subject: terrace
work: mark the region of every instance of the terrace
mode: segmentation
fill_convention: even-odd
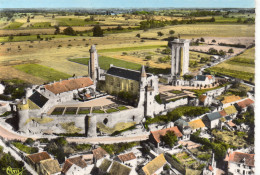
[[[112,96],[106,96],[83,102],[73,101],[57,105],[53,107],[49,110],[47,114],[50,115],[77,115],[95,113],[111,113],[129,109],[133,108],[134,107],[126,105],[122,102],[117,100]]]

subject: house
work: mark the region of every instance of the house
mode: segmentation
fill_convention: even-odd
[[[215,77],[212,75],[197,75],[197,77],[196,75],[192,81],[195,87],[201,86],[205,86],[210,85],[215,82]]]
[[[132,166],[136,166],[137,164],[137,160],[135,154],[132,152],[124,154],[122,154],[117,156],[117,159],[124,164],[128,164]]]
[[[174,122],[176,123],[174,123],[182,133],[183,135],[182,140],[188,140],[190,139],[190,135],[192,131],[189,125],[186,121],[182,119],[178,119],[178,120]]]
[[[151,175],[160,174],[163,169],[163,167],[167,162],[163,154],[161,154],[148,163],[142,168],[143,174],[147,175]]]
[[[84,161],[82,156],[78,156],[80,157],[76,157],[67,159],[66,160],[63,166],[62,170],[62,174],[67,175],[85,175],[90,174],[91,171],[94,165],[91,166],[90,164],[89,167],[85,161]]]
[[[215,113],[206,114],[203,119],[203,121],[208,128],[212,129],[218,127],[220,123],[220,118],[222,118],[221,114],[218,112],[213,112]]]
[[[246,112],[247,108],[255,103],[254,102],[254,101],[249,98],[246,99],[235,104],[235,106],[239,112]]]
[[[151,133],[149,137],[149,140],[159,148],[161,142],[160,138],[161,140],[161,136],[163,136],[169,131],[175,132],[173,133],[177,136],[178,140],[181,140],[183,135],[182,134],[178,128],[177,126],[169,128],[168,128],[155,131],[151,131]]]
[[[0,94],[3,94],[5,89],[5,86],[4,85],[0,83]]]
[[[102,164],[98,166],[98,170],[95,170],[97,171],[91,174],[102,174],[119,175],[127,175],[134,174],[134,169],[131,169],[131,168],[116,161],[112,161],[107,159],[103,159]]]
[[[194,120],[188,123],[190,127],[192,130],[192,132],[195,132],[199,129],[204,129],[206,127],[202,120],[201,119],[198,119]]]
[[[237,174],[241,174],[245,175],[250,174],[255,174],[255,170],[254,157],[256,155],[252,154],[244,153],[236,151],[228,150],[228,152],[224,161],[227,161],[228,164],[227,169],[227,173]]]
[[[241,99],[239,96],[232,95],[230,96],[225,96],[223,100],[221,101],[223,108],[227,107],[236,103],[242,100]]]
[[[48,159],[40,161],[39,167],[40,165],[39,174],[42,175],[57,175],[61,174],[60,171],[61,173],[61,169],[58,161],[56,160],[50,159]]]
[[[40,163],[41,161],[51,159],[50,155],[46,152],[39,152],[41,153],[37,153],[29,155],[26,156],[26,160],[30,166],[31,166],[37,171],[35,172],[40,172]]]
[[[94,149],[92,150],[94,162],[99,165],[103,160],[104,157],[107,157],[107,159],[109,155],[103,148],[99,147],[96,149]]]
[[[224,107],[225,114],[226,112],[227,116],[230,116],[233,120],[235,118],[238,112],[235,107],[236,106],[232,105],[230,106],[229,106],[225,108]]]

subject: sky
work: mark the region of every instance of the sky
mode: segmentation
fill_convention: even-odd
[[[254,0],[0,0],[0,8],[163,8],[167,7],[178,8],[254,8],[255,4]]]

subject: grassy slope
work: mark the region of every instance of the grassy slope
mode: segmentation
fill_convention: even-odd
[[[246,50],[244,53],[220,64],[209,69],[212,71],[231,76],[248,81],[252,78],[254,79],[254,75],[255,67],[254,69],[255,63],[254,64],[255,55],[255,48],[253,48]]]
[[[38,40],[37,37],[37,35],[32,35],[28,36],[14,36],[13,40],[10,40],[14,42],[19,41],[34,41]],[[40,35],[42,39],[54,37],[55,38],[60,38],[71,37],[73,36],[65,35]],[[8,37],[0,37],[0,42],[11,42],[8,39]]]
[[[38,77],[45,79],[47,81],[52,81],[56,80],[56,81],[61,79],[65,79],[71,77],[71,76],[65,73],[57,71],[54,69],[37,64],[23,64],[19,65],[16,65],[13,67],[19,70],[32,75]]]
[[[17,29],[23,25],[23,23],[17,22],[13,22],[9,24],[9,25],[4,28],[5,29]]]
[[[59,26],[82,26],[89,25],[98,24],[98,22],[93,21],[89,21],[87,22],[83,20],[85,19],[70,18],[58,18],[55,20],[59,22]]]
[[[142,66],[138,64],[125,61],[112,58],[104,56],[99,56],[99,64],[102,69],[108,70],[111,63],[112,64],[115,66],[122,67],[129,69],[139,70],[141,67]],[[88,65],[89,58],[78,58],[76,59],[70,59],[70,61],[76,62],[81,64]]]

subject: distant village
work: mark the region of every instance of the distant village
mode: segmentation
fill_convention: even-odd
[[[189,40],[183,39],[175,39],[167,44],[171,49],[171,73],[166,75],[155,75],[148,72],[145,66],[140,67],[140,71],[127,69],[111,64],[107,71],[101,69],[99,65],[98,52],[95,45],[91,45],[88,67],[88,77],[74,77],[42,85],[35,85],[26,89],[26,94],[23,98],[12,101],[0,101],[0,125],[4,127],[2,138],[0,145],[4,147],[9,144],[11,154],[20,158],[26,168],[31,174],[52,175],[81,175],[94,174],[129,175],[139,174],[150,175],[161,174],[188,175],[198,171],[203,175],[234,174],[241,174],[246,175],[255,173],[254,155],[254,87],[239,80],[231,77],[217,76],[201,71],[194,77],[189,74]],[[4,92],[5,86],[0,83],[0,95]],[[239,91],[240,87],[248,87],[247,91]]]

